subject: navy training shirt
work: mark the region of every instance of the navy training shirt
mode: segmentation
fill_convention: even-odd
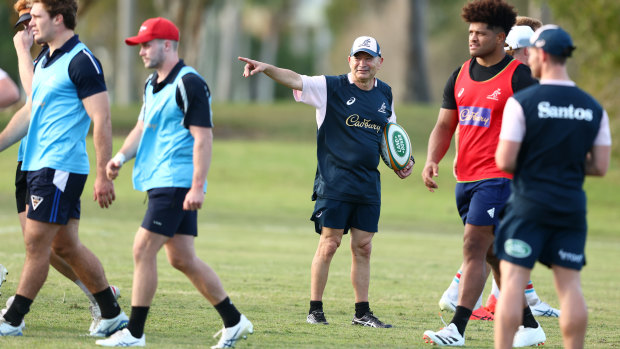
[[[300,100],[317,107],[317,154],[318,166],[314,186],[313,199],[324,198],[366,204],[381,204],[380,174],[377,168],[380,161],[380,145],[384,127],[394,114],[391,87],[377,78],[371,91],[360,90],[350,79],[347,73],[340,76],[302,77],[304,85]],[[311,93],[326,94],[325,105],[317,105],[304,100],[304,94]],[[314,90],[308,84],[313,81],[321,81],[325,81],[323,86]]]

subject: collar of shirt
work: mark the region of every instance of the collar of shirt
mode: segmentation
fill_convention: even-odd
[[[153,73],[153,77],[151,80],[151,84],[153,87],[153,93],[157,93],[162,89],[168,84],[174,81],[174,80],[183,66],[186,66],[181,58],[179,61],[173,68],[165,79],[161,82],[157,84],[158,76],[157,72]]]
[[[541,85],[552,85],[571,86],[576,86],[576,84],[574,81],[570,80],[566,80],[548,79],[541,79],[540,82]]]
[[[45,48],[47,49],[46,55],[45,53],[46,60],[44,63],[44,68],[50,65],[65,53],[70,52],[80,41],[78,35],[76,34],[64,43],[61,47],[57,49],[50,55],[49,47]]]

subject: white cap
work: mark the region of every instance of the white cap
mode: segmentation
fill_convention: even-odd
[[[362,36],[355,39],[351,49],[350,56],[352,56],[358,52],[363,51],[368,53],[374,57],[381,56],[381,51],[377,40],[371,37],[367,36]]]
[[[521,48],[530,46],[530,39],[535,32],[528,26],[513,26],[506,38],[506,43],[505,50],[515,50]]]

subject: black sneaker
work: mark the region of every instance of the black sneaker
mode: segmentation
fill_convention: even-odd
[[[355,315],[352,321],[353,326],[354,325],[358,325],[370,327],[381,328],[390,328],[393,326],[390,324],[386,324],[381,321],[375,316],[373,314],[370,310],[363,317],[359,318],[358,319]]]
[[[307,322],[311,324],[320,324],[327,325],[329,324],[326,320],[324,313],[324,312],[316,310],[310,313],[307,317]]]

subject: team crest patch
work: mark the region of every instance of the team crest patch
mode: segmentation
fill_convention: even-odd
[[[492,209],[487,210],[487,212],[491,218],[494,218],[495,208],[490,208]]]
[[[31,205],[33,210],[36,210],[37,208],[41,203],[44,199],[44,198],[39,196],[33,195],[31,195]]]
[[[499,100],[499,96],[501,93],[501,89],[499,88],[485,98],[497,101]]]
[[[533,249],[527,243],[521,240],[517,239],[507,239],[504,244],[504,249],[507,254],[513,257],[518,258],[525,258],[531,255]]]

